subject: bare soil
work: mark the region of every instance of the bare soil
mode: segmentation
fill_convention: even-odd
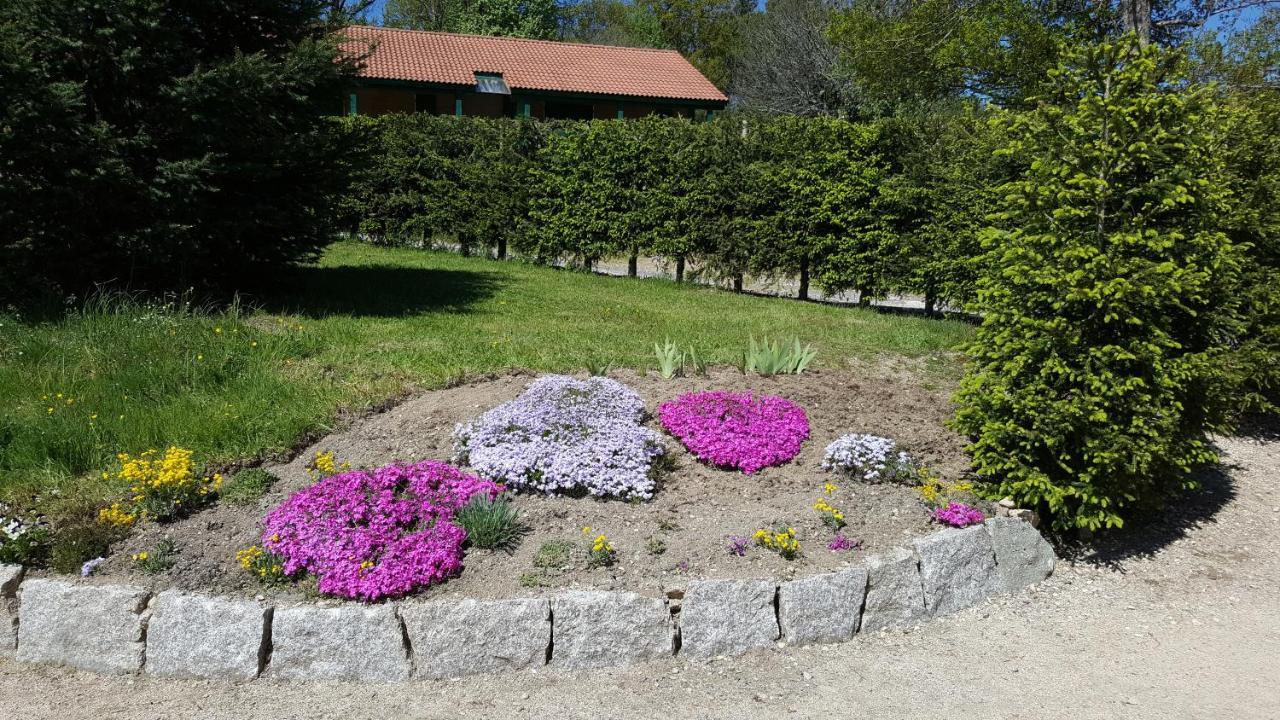
[[[211,720],[531,718],[646,720],[660,717],[739,720],[791,718],[972,718],[986,720],[1220,720],[1275,720],[1280,699],[1275,663],[1280,650],[1280,555],[1280,511],[1274,480],[1280,473],[1280,442],[1227,438],[1222,476],[1159,516],[1101,536],[1076,556],[1061,561],[1050,579],[1018,594],[994,596],[978,606],[907,631],[882,631],[836,645],[770,649],[711,662],[674,657],[621,668],[581,671],[540,668],[505,675],[387,685],[256,680],[249,683],[97,675],[89,672],[20,664],[0,656],[0,716],[38,720],[200,718]]]
[[[653,595],[683,586],[690,578],[777,577],[801,576],[860,562],[865,554],[883,551],[929,531],[929,513],[912,488],[897,484],[868,484],[843,481],[819,468],[825,445],[848,432],[869,432],[894,438],[918,460],[954,479],[964,471],[963,440],[942,426],[951,409],[944,390],[930,389],[874,371],[824,371],[770,378],[745,376],[732,369],[712,369],[710,376],[672,379],[618,371],[613,377],[638,391],[651,411],[660,402],[697,389],[730,389],[782,395],[802,405],[810,416],[811,436],[794,462],[750,475],[709,467],[692,458],[677,441],[668,436],[668,456],[672,462],[653,501],[642,503],[523,494],[515,500],[528,531],[513,553],[469,549],[463,575],[424,593],[429,596],[514,597],[564,588],[626,589]],[[316,451],[331,450],[354,467],[372,467],[395,461],[451,458],[453,427],[517,396],[535,376],[511,373],[423,394],[320,440],[286,464],[265,467],[280,479],[256,507],[220,503],[182,521],[144,526],[114,551],[95,576],[117,582],[126,577],[156,587],[175,587],[237,594],[292,595],[305,591],[305,586],[262,587],[234,562],[235,551],[259,542],[262,516],[291,493],[313,482],[304,468]],[[753,546],[743,558],[727,552],[728,537],[782,524],[795,527],[804,555],[792,562]],[[832,535],[811,507],[829,480],[840,486],[832,502],[846,514],[846,535],[863,543],[860,549],[836,553],[826,547]],[[135,552],[152,549],[166,536],[180,548],[175,568],[157,575],[142,576],[129,558]],[[586,567],[584,525],[607,535],[618,551],[617,563],[609,568]],[[568,541],[575,547],[569,560],[558,567],[535,569],[534,554],[548,541]]]

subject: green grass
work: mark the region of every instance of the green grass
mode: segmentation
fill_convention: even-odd
[[[224,484],[218,495],[219,500],[236,505],[254,505],[262,499],[277,480],[275,476],[260,468],[249,468],[240,471]]]
[[[327,431],[342,410],[363,410],[415,389],[439,387],[463,375],[519,368],[567,372],[592,367],[653,368],[653,343],[668,338],[715,363],[734,364],[751,337],[798,337],[819,351],[815,367],[843,366],[851,359],[884,355],[927,358],[967,340],[972,329],[962,323],[742,295],[659,280],[608,278],[511,262],[502,263],[441,253],[344,243],[333,246],[320,263],[282,277],[270,293],[247,294],[231,307],[205,309],[111,298],[94,301],[46,321],[0,314],[0,499],[47,511],[51,504],[90,508],[121,491],[97,477],[113,467],[115,454],[179,444],[213,465],[286,451],[308,434]]]

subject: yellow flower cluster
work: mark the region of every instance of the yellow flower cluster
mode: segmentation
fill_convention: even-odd
[[[132,526],[137,520],[137,516],[133,511],[127,510],[118,502],[113,504],[109,507],[100,509],[98,516],[99,522],[111,527],[120,528],[127,528]]]
[[[142,551],[143,552],[136,553],[131,556],[133,560],[138,563],[142,563],[148,560],[150,556],[148,552]]]
[[[800,545],[796,537],[794,528],[789,527],[782,531],[770,531],[762,529],[756,531],[753,535],[753,539],[758,546],[777,552],[783,557],[789,560],[799,556],[801,551]]]
[[[99,511],[99,521],[119,527],[127,527],[145,515],[164,520],[179,514],[185,509],[197,507],[221,488],[223,477],[219,474],[203,477],[195,476],[191,451],[176,447],[169,447],[162,457],[153,448],[135,456],[123,453],[116,455],[122,466],[116,475],[117,479],[128,483],[131,495],[129,507],[116,503]],[[108,474],[103,473],[104,479],[110,478]]]
[[[600,567],[612,565],[616,557],[616,551],[613,545],[608,540],[605,534],[598,534],[589,542],[588,559],[588,566],[593,567]],[[581,529],[584,535],[590,537],[592,527],[586,526]]]
[[[262,582],[278,582],[284,579],[283,566],[275,555],[266,552],[259,546],[255,545],[236,552],[236,559],[242,568],[254,575]]]
[[[346,461],[339,463],[333,450],[317,451],[307,467],[308,473],[320,479],[350,470],[350,464]]]
[[[943,480],[941,476],[923,467],[919,472],[921,483],[916,490],[924,503],[931,507],[944,507],[952,502],[972,502],[974,486],[971,482],[963,481],[952,483]]]
[[[813,507],[822,517],[823,523],[829,526],[833,526],[837,529],[845,524],[845,517],[842,511],[829,503],[825,497],[818,499]]]

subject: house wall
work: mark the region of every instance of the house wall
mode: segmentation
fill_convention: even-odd
[[[361,87],[356,89],[358,114],[375,116],[391,113],[425,112],[444,115],[455,115],[455,91],[447,89],[409,89],[394,87]],[[525,100],[529,102],[531,117],[542,119],[548,118],[548,99],[519,94],[512,96],[467,92],[462,95],[464,115],[495,118],[516,116]],[[654,114],[683,117],[695,117],[695,110],[690,106],[626,102],[621,103],[625,119],[635,119]],[[561,109],[568,105],[580,105],[594,119],[617,119],[619,103],[614,100],[567,99],[554,101]]]
[[[357,113],[363,115],[379,115],[398,112],[403,113],[411,113],[415,111],[415,93],[403,90],[383,88],[360,88],[356,90],[357,98]]]

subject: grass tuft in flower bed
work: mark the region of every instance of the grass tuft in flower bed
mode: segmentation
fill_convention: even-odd
[[[654,461],[666,451],[661,436],[641,424],[645,405],[636,393],[615,380],[596,376],[583,380],[553,374],[534,381],[518,398],[490,410],[471,423],[457,425],[454,436],[456,460],[467,464],[481,476],[515,489],[530,489],[549,493],[583,491],[596,496],[642,499],[651,498],[655,488]]]
[[[737,469],[749,475],[763,468],[788,462],[798,454],[810,431],[807,415],[798,405],[782,397],[720,391],[709,391],[686,394],[658,406],[658,417],[664,428],[677,438],[698,458],[715,466]]]

